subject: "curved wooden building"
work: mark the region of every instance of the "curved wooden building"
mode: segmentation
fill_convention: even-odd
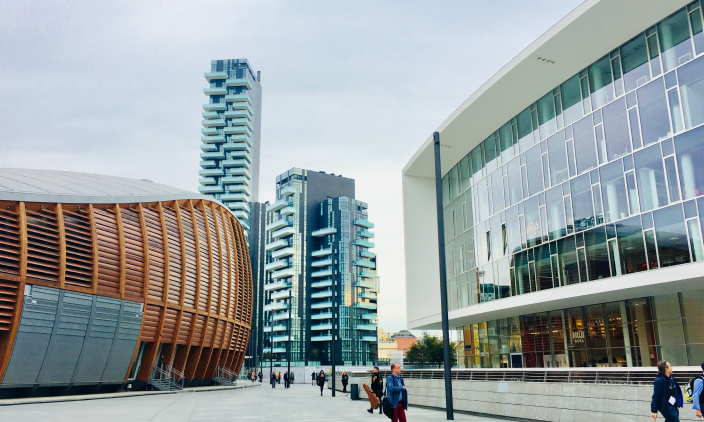
[[[3,389],[71,386],[121,385],[133,378],[137,388],[149,380],[154,366],[171,366],[182,373],[188,384],[201,384],[223,369],[238,373],[244,361],[252,314],[252,282],[249,256],[242,226],[226,207],[208,197],[146,181],[78,173],[0,168],[0,394]]]

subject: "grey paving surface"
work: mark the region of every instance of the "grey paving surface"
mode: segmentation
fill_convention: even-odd
[[[144,421],[163,422],[211,422],[282,420],[286,422],[304,421],[309,422],[346,422],[369,421],[381,422],[390,421],[385,416],[377,414],[372,415],[366,412],[368,401],[352,401],[340,393],[333,399],[325,388],[324,397],[320,397],[320,389],[307,384],[293,385],[288,391],[281,385],[274,389],[265,384],[261,387],[244,389],[129,397],[67,402],[26,404],[0,407],[0,421],[22,422],[26,421],[77,422],[140,422]],[[445,421],[445,412],[414,408],[410,408],[407,414],[409,421]],[[494,421],[494,419],[463,415],[455,415],[456,421]]]

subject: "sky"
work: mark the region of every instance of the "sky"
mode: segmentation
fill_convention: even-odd
[[[377,263],[381,286],[378,303],[379,327],[391,332],[406,328],[401,170],[421,144],[468,97],[517,54],[582,2],[577,0],[351,1],[60,1],[0,1],[0,166],[77,171],[146,179],[194,191],[198,185],[202,104],[209,102],[202,91],[207,85],[204,75],[213,59],[247,58],[255,71],[260,71],[263,89],[260,201],[275,200],[275,176],[293,167],[343,175],[356,180],[356,198],[369,204],[369,217],[375,224]]]

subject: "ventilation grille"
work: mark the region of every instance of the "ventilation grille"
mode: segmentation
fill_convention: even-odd
[[[186,254],[186,290],[184,302],[184,306],[194,309],[196,305],[197,267],[196,255],[198,252],[196,249],[194,233],[194,228],[192,218],[191,211],[181,206],[180,215],[181,215]]]
[[[176,213],[172,208],[164,207],[164,218],[166,226],[169,254],[169,268],[168,301],[171,303],[180,304],[180,299],[182,286],[182,255],[180,233],[178,225],[178,219]]]
[[[119,242],[118,230],[115,211],[111,209],[100,209],[94,208],[94,214],[96,225],[98,249],[98,291],[114,294],[119,294],[120,278],[120,265]]]
[[[26,210],[27,222],[28,250],[27,277],[53,282],[58,282],[59,276],[59,242],[58,225],[56,213],[47,209],[42,209],[38,210]]]
[[[144,265],[145,267],[143,236],[139,214],[137,211],[130,209],[121,209],[121,216],[125,241],[126,259],[125,284],[125,294],[142,298],[144,293]]]
[[[93,279],[93,247],[92,236],[89,213],[85,210],[70,211],[63,209],[63,215],[66,244],[66,265],[65,284],[80,287],[91,288]]]
[[[19,276],[20,260],[20,251],[19,216],[14,210],[10,209],[0,210],[0,272]]]

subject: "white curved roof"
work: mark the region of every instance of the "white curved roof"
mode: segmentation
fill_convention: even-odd
[[[33,202],[76,203],[122,203],[149,202],[182,199],[206,199],[214,201],[214,199],[197,193],[149,181],[95,174],[51,170],[17,169],[0,168],[0,200],[5,200]]]

